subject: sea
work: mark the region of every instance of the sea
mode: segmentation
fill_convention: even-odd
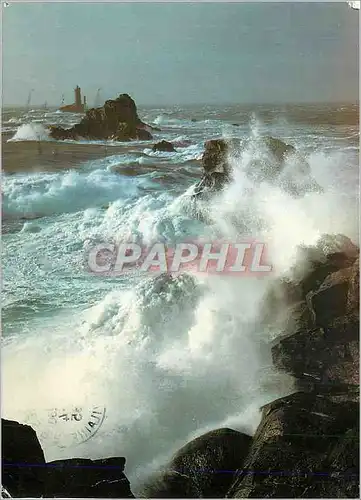
[[[65,165],[54,172],[37,171],[2,174],[2,416],[34,426],[48,461],[70,457],[97,458],[126,456],[126,472],[135,493],[149,473],[156,471],[187,441],[213,428],[228,427],[253,434],[260,422],[262,405],[294,391],[292,379],[273,370],[270,344],[283,330],[283,321],[260,323],[266,293],[278,279],[291,275],[305,246],[318,248],[322,253],[338,248],[340,233],[358,242],[359,137],[358,106],[345,104],[253,105],[139,107],[138,112],[143,121],[157,127],[152,142],[107,143],[104,155],[75,166]],[[89,272],[86,265],[88,252],[95,243],[132,241],[149,246],[156,242],[172,244],[201,238],[210,242],[224,238],[233,243],[253,239],[266,243],[274,271],[267,277],[186,274],[170,279],[154,272],[100,277]],[[258,153],[256,149],[246,149],[234,162],[234,178],[227,188],[208,202],[208,217],[197,217],[191,209],[192,191],[202,174],[201,159],[206,141],[214,138],[249,137],[252,141],[263,135],[276,137],[295,147],[308,161],[313,176],[323,189],[321,193],[312,192],[296,198],[266,180],[255,185],[246,176],[247,166]],[[1,131],[21,149],[29,141],[50,141],[46,125],[57,124],[67,127],[77,123],[82,116],[50,109],[4,108]],[[163,139],[172,142],[177,152],[152,152],[152,144]],[[88,431],[81,430],[95,407],[101,416]]]

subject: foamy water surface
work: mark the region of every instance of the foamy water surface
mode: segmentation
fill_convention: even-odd
[[[278,333],[274,325],[259,327],[257,322],[265,292],[273,280],[287,273],[295,263],[300,245],[316,245],[324,233],[343,233],[357,241],[358,129],[352,126],[326,127],[295,123],[280,115],[265,125],[254,115],[249,121],[239,117],[239,126],[232,125],[237,116],[220,119],[217,110],[209,107],[187,114],[181,109],[144,110],[141,118],[162,128],[155,138],[171,140],[177,148],[177,153],[153,153],[148,143],[135,143],[133,151],[84,164],[80,169],[54,173],[15,174],[3,177],[3,212],[6,219],[17,220],[35,213],[37,218],[26,220],[3,237],[3,416],[32,424],[38,432],[47,460],[79,456],[92,458],[126,456],[126,471],[135,492],[145,475],[156,468],[190,438],[206,430],[223,426],[253,432],[259,423],[261,405],[292,390],[292,380],[273,372],[267,343]],[[272,276],[262,279],[187,275],[159,284],[158,277],[137,275],[117,278],[99,278],[88,273],[85,264],[87,251],[95,242],[132,240],[146,245],[159,241],[173,243],[196,238],[212,241],[221,237],[236,240],[255,238],[268,244],[274,271]],[[266,134],[278,137],[293,145],[307,157],[313,176],[325,191],[295,199],[276,185],[252,183],[245,175],[250,153],[246,151],[235,163],[234,182],[210,203],[207,222],[194,218],[190,203],[190,193],[200,174],[198,163],[207,138],[257,136]],[[99,431],[84,444],[76,444],[70,439],[75,423],[69,422],[57,434],[48,419],[48,408],[90,407],[96,405],[106,408],[106,417]],[[72,124],[76,117],[41,111],[32,122],[28,116],[9,117],[7,125],[14,133],[13,140],[47,140],[46,124],[52,122]],[[145,165],[152,168],[139,175],[121,175],[113,166]]]

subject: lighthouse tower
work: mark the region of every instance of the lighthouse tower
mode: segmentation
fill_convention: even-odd
[[[84,95],[84,103],[82,102],[81,89],[78,84],[74,90],[75,100],[74,104],[61,106],[59,109],[64,112],[83,113],[86,111],[86,99]]]
[[[74,89],[75,97],[75,106],[80,109],[81,107],[82,109],[81,89],[79,86],[78,86]]]

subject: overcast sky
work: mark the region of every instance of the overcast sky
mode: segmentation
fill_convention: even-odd
[[[102,98],[109,98],[125,92],[131,94],[138,104],[241,103],[303,102],[308,101],[355,101],[358,96],[358,12],[344,3],[250,3],[228,4],[166,3],[86,4],[76,3],[12,4],[3,11],[3,97],[5,105],[16,104],[25,105],[30,88],[34,88],[32,104],[41,104],[46,100],[50,104],[59,105],[63,93],[68,103],[73,101],[73,89],[78,83],[88,97],[89,105],[93,105],[97,88],[102,87]]]

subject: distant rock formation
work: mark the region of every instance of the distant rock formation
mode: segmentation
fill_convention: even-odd
[[[176,151],[172,143],[168,142],[169,141],[162,140],[154,145],[152,151],[172,152],[176,152]]]
[[[22,425],[17,422],[2,419],[2,485],[12,497],[30,497],[37,498],[41,497],[82,498],[134,498],[129,486],[129,482],[124,474],[125,458],[121,457],[93,460],[76,458],[45,463],[44,455],[34,430],[29,425]]]
[[[232,161],[236,161],[245,149],[249,147],[252,158],[246,168],[246,175],[256,183],[266,181],[279,184],[284,190],[295,196],[299,196],[310,191],[321,191],[321,188],[311,176],[309,166],[306,160],[298,153],[294,147],[285,143],[279,139],[267,136],[254,139],[218,139],[207,141],[202,159],[202,166],[205,173],[193,192],[197,196],[201,194],[206,196],[222,189],[231,181],[233,170]],[[292,161],[292,172],[285,173],[285,165],[288,160]]]
[[[152,139],[152,134],[148,131],[152,128],[142,122],[138,116],[135,101],[127,94],[121,94],[116,100],[107,100],[103,106],[99,108],[93,108],[87,111],[85,116],[80,123],[68,129],[56,126],[50,127],[50,137],[59,140],[77,140],[82,138],[92,140],[105,140],[128,141],[136,139],[139,140],[148,140]]]

